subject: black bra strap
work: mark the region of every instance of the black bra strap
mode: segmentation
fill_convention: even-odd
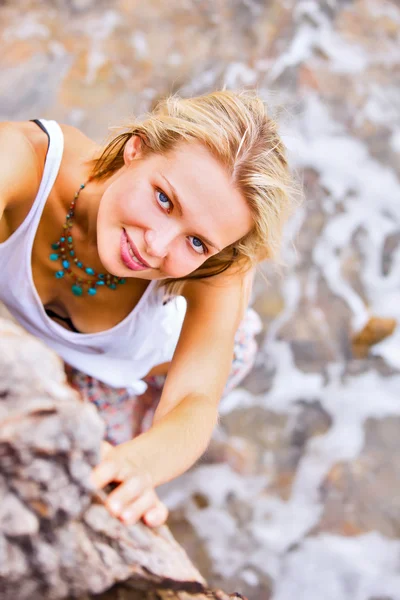
[[[73,332],[78,333],[82,333],[78,330],[77,330],[72,321],[69,317],[63,317],[54,312],[52,309],[46,308],[45,307],[45,311],[47,315],[51,318],[56,318],[66,323]]]
[[[48,132],[44,125],[42,124],[40,120],[36,119],[32,119],[31,121],[35,123],[47,136],[48,140],[48,145],[50,142],[50,137]]]

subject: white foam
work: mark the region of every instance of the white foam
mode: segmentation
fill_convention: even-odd
[[[139,31],[135,31],[131,36],[131,43],[135,51],[137,58],[142,59],[148,57],[149,53],[147,38],[144,33],[145,32]]]
[[[103,65],[107,62],[108,58],[107,54],[104,48],[104,41],[109,38],[121,21],[121,17],[116,11],[108,10],[98,15],[93,15],[89,21],[83,21],[80,27],[87,36],[90,41],[87,57],[87,70],[85,80],[86,84],[91,85],[95,82],[98,72]]]
[[[349,538],[330,535],[322,535],[305,540],[301,546],[286,556],[282,561],[280,574],[271,600],[287,600],[295,598],[311,600],[363,600],[386,597],[392,600],[400,600],[400,580],[399,565],[400,542],[386,539],[377,533],[372,533],[361,536]]]
[[[391,144],[392,148],[395,152],[400,153],[400,128],[393,130],[393,132],[391,138]]]
[[[331,291],[345,301],[351,310],[354,329],[359,329],[371,314],[394,317],[400,321],[400,296],[397,282],[400,265],[400,256],[394,255],[394,265],[390,274],[385,276],[381,268],[381,260],[384,243],[387,236],[397,232],[400,226],[400,183],[392,171],[371,157],[360,141],[345,135],[329,116],[328,111],[315,95],[311,94],[307,99],[298,127],[298,135],[292,138],[292,155],[297,144],[298,165],[314,169],[319,173],[322,185],[326,188],[330,195],[323,205],[328,207],[329,220],[315,243],[313,255],[314,262],[324,276]],[[362,249],[365,260],[360,274],[369,300],[369,307],[341,274],[341,257],[348,249],[355,233],[361,229],[364,233]],[[388,343],[385,347],[385,358],[395,367],[399,363],[397,353],[389,353],[394,348]],[[332,214],[332,200],[343,205],[342,213]],[[400,341],[396,333],[396,343]]]
[[[295,10],[295,20],[298,24],[295,34],[286,52],[281,54],[270,69],[269,76],[271,81],[277,79],[285,69],[295,66],[307,61],[318,52],[326,56],[330,63],[330,69],[335,72],[356,74],[363,71],[368,63],[368,56],[362,48],[355,44],[351,44],[332,29],[332,25],[319,2],[312,0],[304,0],[296,3]]]
[[[21,14],[16,25],[12,25],[3,30],[2,36],[5,42],[9,42],[15,40],[26,40],[32,38],[38,38],[45,39],[49,38],[50,34],[49,28],[44,24],[39,22],[38,16],[29,11],[24,14]]]

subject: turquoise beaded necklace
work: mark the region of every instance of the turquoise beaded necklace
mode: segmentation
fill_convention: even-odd
[[[55,277],[59,279],[63,278],[66,272],[74,282],[71,288],[73,294],[77,296],[82,296],[86,287],[88,296],[93,296],[97,294],[97,289],[106,286],[112,290],[116,290],[118,285],[124,284],[126,280],[108,273],[98,273],[94,269],[83,264],[76,256],[73,244],[72,229],[76,203],[82,189],[84,189],[88,182],[81,184],[72,201],[66,216],[66,220],[63,226],[63,232],[59,239],[50,245],[53,251],[50,255],[50,260],[55,261],[60,261],[63,268],[55,272]],[[88,275],[93,276],[90,278],[80,277],[73,273],[71,267],[71,263],[75,264],[78,268],[84,271]]]

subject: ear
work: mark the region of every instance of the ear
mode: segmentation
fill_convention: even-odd
[[[132,135],[126,143],[124,149],[124,154],[123,152],[125,166],[130,166],[131,162],[141,154],[142,142],[141,138],[137,135]]]

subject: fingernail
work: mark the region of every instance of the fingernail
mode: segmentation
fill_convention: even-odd
[[[121,505],[119,502],[113,501],[109,503],[109,506],[112,512],[116,514],[118,514],[119,513],[121,509]]]
[[[159,522],[160,516],[160,511],[159,511],[156,509],[155,509],[151,511],[146,515],[146,521],[153,525],[157,524]]]
[[[125,521],[129,521],[132,517],[132,513],[129,511],[124,511],[126,512],[122,513],[122,519]]]

